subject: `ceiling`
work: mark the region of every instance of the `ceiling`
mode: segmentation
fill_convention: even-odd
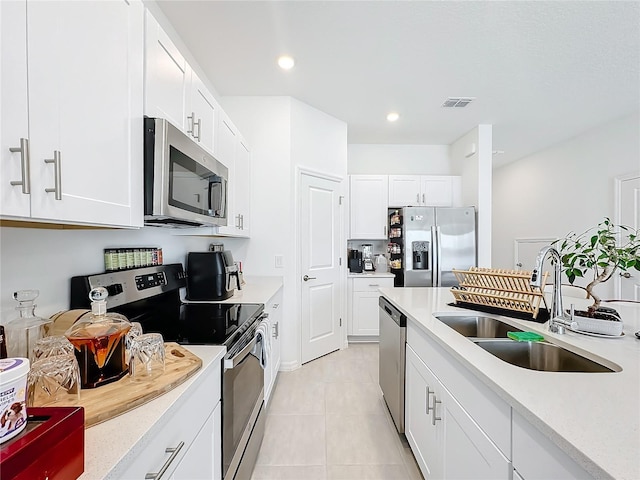
[[[347,123],[349,144],[450,144],[479,124],[493,124],[493,148],[505,153],[493,155],[495,166],[510,162],[640,109],[640,1],[319,1],[190,1],[160,0],[158,4],[220,95],[284,95],[293,97]],[[476,97],[467,107],[446,109],[440,106],[450,96]],[[287,73],[276,65],[277,56],[287,53],[296,58],[296,66]],[[401,114],[397,123],[387,122],[386,116],[391,110]]]

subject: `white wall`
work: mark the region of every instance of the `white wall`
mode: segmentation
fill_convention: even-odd
[[[296,199],[297,167],[303,167],[335,176],[346,178],[346,124],[290,97],[221,97],[221,104],[251,146],[252,164],[252,212],[251,239],[246,250],[247,271],[259,275],[282,275],[284,283],[284,307],[282,337],[282,369],[293,369],[300,364],[300,302],[298,273],[299,251],[297,246]],[[276,254],[284,256],[284,268],[276,269],[274,258]]]
[[[476,207],[477,215],[477,234],[478,266],[490,267],[492,263],[492,169],[492,125],[479,125],[451,145],[451,153],[453,174],[462,175],[462,201],[464,205],[472,205]]]
[[[2,261],[0,273],[0,324],[15,317],[14,309],[17,303],[12,297],[13,291],[25,289],[40,289],[40,295],[36,302],[36,313],[44,317],[69,308],[69,289],[71,276],[84,275],[104,272],[104,260],[103,249],[113,247],[159,247],[163,249],[164,263],[185,263],[187,251],[207,251],[210,243],[219,239],[200,237],[187,237],[173,236],[169,229],[147,227],[137,230],[116,230],[106,229],[83,230],[0,227],[0,256]]]
[[[300,101],[291,99],[291,141],[292,161],[297,166],[314,170],[343,178],[346,184],[347,172],[347,124]]]
[[[453,175],[450,159],[450,147],[446,145],[384,145],[362,144],[348,144],[348,174],[416,174],[439,175]]]
[[[640,171],[640,115],[634,114],[585,132],[577,137],[494,170],[493,185],[493,266],[499,268],[513,268],[514,240],[518,238],[560,238],[572,231],[580,233],[590,227],[594,226],[606,216],[614,218],[614,177]],[[597,288],[602,293],[608,295],[612,292],[612,281]]]

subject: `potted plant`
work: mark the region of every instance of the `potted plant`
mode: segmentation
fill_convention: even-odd
[[[590,270],[593,276],[591,280],[585,288],[587,293],[587,298],[592,298],[594,303],[588,307],[588,311],[574,312],[580,315],[599,318],[609,318],[601,312],[616,312],[612,309],[600,308],[601,298],[592,291],[598,284],[608,281],[618,271],[623,272],[632,269],[640,271],[640,238],[638,230],[624,225],[614,225],[609,218],[605,217],[603,221],[579,235],[573,232],[569,233],[566,237],[553,242],[558,249],[561,257],[563,271],[572,285],[577,278],[584,278]]]

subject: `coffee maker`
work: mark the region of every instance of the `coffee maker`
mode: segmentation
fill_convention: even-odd
[[[351,273],[362,273],[363,269],[363,265],[362,254],[360,251],[354,249],[348,251],[348,268]]]
[[[375,271],[374,263],[373,248],[372,244],[361,244],[362,249],[363,271]]]
[[[187,292],[186,299],[190,301],[217,301],[229,298],[234,294],[235,289],[241,290],[241,284],[238,269],[233,260],[232,252],[226,251],[189,252],[187,256]]]

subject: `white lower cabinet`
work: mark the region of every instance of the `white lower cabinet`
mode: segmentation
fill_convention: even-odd
[[[283,292],[282,286],[275,295],[269,300],[265,306],[265,312],[269,314],[268,319],[271,335],[271,353],[267,367],[264,371],[264,398],[265,404],[268,404],[269,399],[279,371],[281,360],[281,341],[280,337],[281,331],[283,304],[282,306]]]
[[[157,430],[150,433],[150,440],[134,458],[119,477],[124,479],[145,478],[155,474],[160,478],[190,479],[213,478],[221,478],[221,411],[220,407],[221,391],[221,361],[214,366],[208,372],[199,378],[198,383],[190,394],[186,394],[179,407],[174,413],[159,420]]]
[[[407,345],[406,372],[406,408],[405,415],[406,435],[425,479],[441,479],[445,478],[468,479],[509,479],[512,468],[510,462],[413,350]]]
[[[172,480],[200,480],[221,479],[221,448],[216,448],[218,443],[216,439],[221,431],[221,403],[218,403],[213,412],[206,421],[202,428],[171,476]]]
[[[519,413],[513,412],[513,466],[519,476],[514,475],[514,479],[535,480],[543,480],[552,479],[556,480],[569,479],[589,479],[593,477],[558,447],[549,440],[545,435],[532,425]]]
[[[393,287],[393,277],[388,277],[369,276],[361,278],[349,278],[348,287],[349,310],[348,311],[348,335],[353,336],[379,336],[379,308],[378,304],[380,295],[379,288],[383,287],[388,288]]]

